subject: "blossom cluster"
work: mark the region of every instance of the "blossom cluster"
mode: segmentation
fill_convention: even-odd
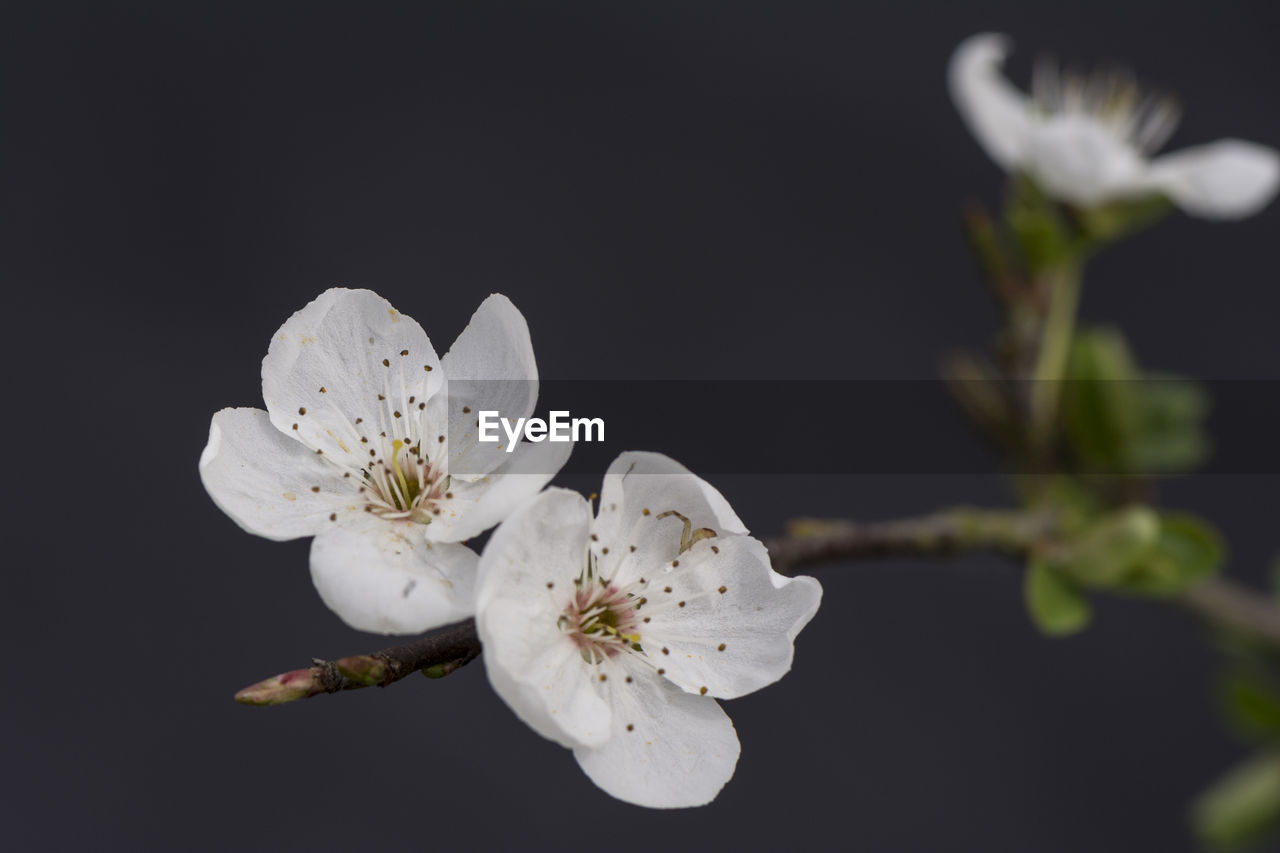
[[[535,731],[570,748],[589,778],[619,799],[651,807],[695,806],[710,802],[733,774],[740,748],[734,728],[717,701],[752,692],[781,678],[791,667],[794,639],[817,610],[822,590],[812,577],[782,577],[719,492],[675,461],[656,453],[623,452],[606,472],[594,519],[590,501],[569,490],[545,487],[566,461],[572,444],[519,441],[506,448],[480,442],[476,412],[494,410],[527,419],[536,404],[537,374],[527,323],[507,298],[490,295],[444,357],[438,357],[422,327],[370,290],[330,289],[287,320],[271,341],[262,371],[265,409],[231,408],[215,413],[199,467],[204,485],[218,506],[247,531],[279,541],[310,536],[312,581],[325,603],[353,628],[382,633],[419,633],[474,615],[492,687]],[[464,543],[497,525],[480,555]]]
[[[272,339],[261,369],[264,408],[229,408],[215,413],[199,467],[203,483],[217,505],[246,531],[278,541],[312,536],[309,571],[321,599],[352,628],[379,633],[418,633],[474,616],[490,683],[534,731],[570,749],[589,778],[614,797],[648,807],[682,807],[710,803],[733,774],[740,750],[736,732],[717,700],[741,697],[779,680],[791,667],[796,636],[817,611],[822,592],[816,580],[774,572],[768,553],[715,488],[665,455],[623,452],[607,470],[598,500],[548,485],[567,460],[572,442],[519,438],[537,403],[538,375],[527,323],[506,296],[486,298],[447,353],[439,357],[421,326],[370,290],[327,290],[287,320]],[[1195,216],[1223,219],[1247,216],[1267,205],[1280,185],[1280,154],[1262,146],[1230,139],[1155,158],[1178,120],[1172,102],[1142,94],[1127,76],[1072,77],[1042,66],[1030,95],[1018,91],[1000,73],[1008,41],[986,33],[967,40],[955,51],[948,71],[952,97],[974,135],[999,166],[1026,177],[1053,199],[1080,210],[1161,195]],[[493,529],[480,554],[466,543]],[[495,433],[498,416],[507,429],[505,445]]]

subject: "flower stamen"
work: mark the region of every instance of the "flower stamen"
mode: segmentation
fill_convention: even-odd
[[[1144,91],[1128,71],[1099,69],[1089,74],[1081,74],[1062,70],[1052,61],[1043,58],[1035,64],[1031,89],[1034,102],[1046,117],[1075,115],[1090,118],[1139,152],[1149,154],[1160,148],[1172,134],[1180,120],[1181,110],[1177,100],[1170,96]]]

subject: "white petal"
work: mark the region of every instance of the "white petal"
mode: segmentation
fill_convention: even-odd
[[[1240,218],[1257,213],[1272,200],[1280,183],[1280,155],[1273,149],[1244,141],[1228,139],[1162,156],[1151,164],[1149,180],[1152,186],[1163,191],[1188,213],[1205,218],[1218,219]]]
[[[1003,75],[1001,67],[1009,49],[1009,42],[1004,36],[993,34],[979,34],[966,39],[954,52],[949,65],[948,80],[952,99],[969,129],[994,161],[1007,170],[1020,165],[1025,152],[1025,141],[1031,122],[1031,106],[1027,97],[1011,85]]]
[[[487,670],[493,688],[522,720],[541,735],[569,748],[597,745],[609,738],[611,720],[610,707],[600,694],[604,686],[598,680],[599,668],[586,662],[568,635],[555,629],[560,612],[504,598],[490,602],[482,611],[483,622],[477,619]],[[491,655],[496,643],[501,650],[500,659]],[[569,588],[571,581],[564,581],[565,589]]]
[[[278,541],[313,535],[331,523],[327,517],[334,512],[346,515],[355,504],[355,496],[337,469],[299,442],[285,435],[270,422],[267,412],[250,408],[227,408],[216,413],[212,419],[209,438],[198,465],[202,481],[215,503],[246,531]]]
[[[355,629],[385,634],[419,633],[469,617],[474,611],[474,586],[477,558],[474,552],[462,545],[427,542],[422,535],[422,526],[409,522],[390,522],[369,515],[364,524],[326,528],[313,540],[310,562],[313,582],[325,604]]]
[[[597,519],[592,531],[597,535],[596,551],[601,574],[625,584],[645,570],[668,563],[678,555],[684,523],[676,516],[658,517],[672,509],[689,519],[691,532],[705,527],[719,534],[748,532],[725,499],[716,489],[674,460],[661,454],[635,451],[622,453],[611,465],[604,479]]]
[[[1026,138],[1025,167],[1043,189],[1053,197],[1079,206],[1090,207],[1112,200],[1136,196],[1150,192],[1144,185],[1146,164],[1133,147],[1091,117],[1080,114],[1063,114],[1036,123]]]
[[[815,579],[808,577],[787,578],[773,571],[764,545],[748,536],[730,535],[699,542],[679,557],[679,565],[650,585],[646,593],[649,603],[639,613],[650,618],[641,631],[642,643],[652,661],[666,670],[665,676],[689,692],[731,699],[753,692],[781,678],[791,668],[795,637],[818,610],[822,589]]]
[[[483,657],[492,685],[518,716],[544,736],[568,746],[598,744],[609,736],[610,716],[608,704],[600,697],[596,669],[582,660],[570,638],[559,629],[558,620],[574,594],[574,582],[585,563],[591,518],[590,506],[579,494],[563,489],[549,489],[525,504],[496,529],[481,555],[477,591],[477,627],[484,649]]]
[[[597,785],[614,797],[641,806],[656,808],[677,808],[703,805],[713,800],[733,774],[741,748],[731,721],[713,698],[687,694],[647,670],[636,667],[630,684],[619,678],[610,677],[613,718],[612,736],[600,747],[580,747],[573,751],[581,767]]]
[[[518,507],[543,489],[564,465],[572,449],[572,443],[554,443],[545,441],[540,443],[521,442],[513,453],[503,455],[506,461],[494,471],[477,481],[451,480],[450,493],[453,497],[440,503],[441,512],[428,526],[426,535],[433,541],[453,542],[464,541],[481,533],[502,521]]]
[[[456,478],[471,479],[485,475],[508,460],[503,451],[508,443],[504,432],[498,430],[502,440],[496,444],[478,442],[477,418],[480,411],[495,411],[512,423],[532,415],[538,394],[538,375],[527,323],[508,298],[500,294],[491,294],[479,307],[441,362],[449,384],[449,472]]]
[[[368,461],[360,444],[361,435],[376,437],[393,418],[393,411],[413,411],[408,398],[415,397],[414,407],[444,387],[444,375],[428,337],[417,322],[395,310],[386,300],[369,290],[329,289],[287,320],[273,338],[263,363],[263,396],[273,423],[282,431],[295,433],[301,440],[339,462],[357,468]]]

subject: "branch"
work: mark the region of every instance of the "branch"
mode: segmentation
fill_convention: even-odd
[[[1050,512],[957,508],[915,518],[867,523],[799,518],[788,523],[786,535],[765,541],[775,569],[789,575],[816,564],[891,556],[947,556],[960,553],[987,551],[1022,559],[1034,548],[1051,540],[1057,531],[1057,516]],[[313,667],[287,672],[238,691],[235,701],[252,705],[276,705],[316,695],[372,686],[386,686],[420,670],[433,679],[447,675],[480,656],[481,646],[473,620],[466,620],[404,644],[369,654],[347,657],[334,661],[315,660]],[[1267,597],[1224,579],[1211,579],[1180,594],[1172,600],[1210,625],[1280,646],[1280,608]]]
[[[782,574],[791,574],[807,566],[831,561],[890,556],[945,556],[968,551],[993,551],[1016,556],[1023,556],[1037,543],[1052,536],[1058,527],[1056,514],[1048,512],[956,508],[916,518],[869,523],[803,518],[787,523],[786,535],[766,542],[774,568]]]
[[[1280,647],[1280,605],[1271,598],[1223,578],[1211,578],[1181,593],[1176,600],[1184,609],[1214,626]]]
[[[912,519],[867,524],[801,518],[788,523],[786,536],[767,543],[775,568],[786,575],[814,563],[895,555],[943,556],[972,551],[994,551],[1022,560],[1040,543],[1054,537],[1057,521],[1053,514],[1041,512],[1001,511],[960,508]],[[1169,599],[1209,626],[1280,647],[1280,605],[1273,598],[1218,576],[1202,582]]]
[[[283,673],[240,690],[234,697],[238,703],[253,705],[276,705],[321,694],[372,686],[386,686],[420,670],[430,678],[444,677],[475,659],[482,651],[473,620],[469,619],[426,635],[409,643],[368,654],[345,657],[335,661],[315,660],[312,667]]]

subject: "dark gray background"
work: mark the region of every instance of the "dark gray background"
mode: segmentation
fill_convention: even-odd
[[[1023,616],[1016,573],[996,559],[882,563],[822,570],[826,604],[799,641],[795,671],[780,684],[729,705],[744,746],[737,775],[711,808],[662,814],[628,807],[596,791],[565,751],[533,735],[491,692],[479,663],[440,683],[421,680],[264,711],[231,703],[234,689],[309,659],[377,649],[381,639],[346,629],[317,599],[306,570],[308,543],[273,544],[241,533],[204,495],[195,468],[213,410],[260,403],[259,363],[271,334],[288,315],[331,284],[371,286],[423,324],[442,352],[485,293],[505,291],[528,317],[543,374],[559,378],[928,378],[945,349],[984,341],[994,321],[956,225],[961,201],[997,198],[1000,176],[955,117],[944,87],[945,60],[961,37],[989,28],[1016,36],[1015,76],[1044,48],[1085,61],[1120,59],[1181,96],[1188,111],[1174,148],[1230,135],[1280,145],[1280,61],[1269,3],[1012,3],[345,4],[7,3],[0,18],[0,266],[5,293],[7,513],[3,589],[6,742],[0,828],[16,849],[565,849],[775,849],[792,846],[890,851],[1186,850],[1185,803],[1245,750],[1220,730],[1209,694],[1216,661],[1193,624],[1152,604],[1104,600],[1093,629],[1069,642],[1040,639]],[[1217,379],[1277,377],[1275,238],[1280,206],[1242,224],[1214,225],[1178,217],[1108,253],[1090,269],[1084,315],[1124,325],[1146,364]],[[744,520],[763,535],[798,513],[887,518],[955,502],[998,503],[1004,495],[996,477],[717,477]],[[1261,583],[1277,541],[1274,476],[1181,480],[1165,496],[1216,519],[1232,538],[1231,575]],[[769,454],[813,437],[771,434],[767,400],[745,398],[737,415]],[[675,428],[646,447],[681,456]]]

